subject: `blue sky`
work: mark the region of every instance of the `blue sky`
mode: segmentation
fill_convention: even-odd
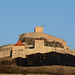
[[[36,26],[40,26],[44,25],[44,33],[46,33],[57,37],[65,40],[66,41],[68,46],[70,46],[71,49],[74,49],[75,47],[75,0],[0,0],[0,46],[9,44],[16,43],[18,41],[19,37],[20,34],[25,33],[34,32],[35,25]]]

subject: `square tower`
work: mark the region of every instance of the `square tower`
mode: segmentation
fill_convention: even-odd
[[[43,27],[35,27],[35,32],[38,32],[43,33]]]
[[[35,40],[35,48],[40,49],[42,49],[44,46],[44,40]]]
[[[12,59],[15,58],[20,57],[25,58],[25,54],[24,49],[25,49],[25,45],[19,40],[15,45],[13,45],[12,55]]]

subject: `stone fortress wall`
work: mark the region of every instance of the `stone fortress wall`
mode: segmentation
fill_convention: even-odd
[[[24,59],[25,55],[25,46],[13,46],[12,54],[12,58],[14,58],[17,57],[15,58],[19,57],[23,57]]]
[[[4,50],[0,51],[0,58],[6,57],[10,57],[11,50]]]
[[[59,47],[58,48],[55,48],[55,47],[43,46],[43,44],[39,44],[37,43],[37,40],[35,40],[35,44],[36,46],[35,45],[33,49],[30,49],[28,48],[27,49],[24,46],[23,48],[18,47],[18,49],[20,49],[19,51],[16,50],[14,51],[14,54],[12,54],[13,57],[12,58],[15,58],[15,57],[22,57],[22,58],[26,58],[26,55],[35,54],[35,53],[48,53],[48,52],[51,52],[54,51],[54,52],[62,53],[62,54],[66,54],[67,53],[75,56],[75,50],[65,49],[64,48],[59,48]],[[3,57],[10,57],[11,49],[6,50],[7,49],[8,45],[5,46],[5,48],[4,48],[5,50],[2,50],[0,51],[0,58],[3,58]],[[26,45],[26,47],[32,47],[32,45],[29,46],[29,45]],[[43,47],[42,48],[39,48],[40,45],[42,45]],[[9,48],[12,47],[13,50],[13,46],[12,45]],[[39,43],[40,43],[40,40],[38,40]],[[36,42],[38,45],[36,45]],[[38,48],[36,48],[37,46]],[[43,42],[44,40],[42,41]],[[6,46],[7,46],[7,47]],[[22,50],[21,49],[22,49]],[[21,50],[21,51],[20,51]],[[16,53],[16,54],[15,54]]]
[[[66,41],[63,40],[59,38],[55,37],[54,36],[43,33],[39,33],[33,32],[35,33],[25,33],[19,36],[19,38],[22,42],[25,37],[36,38],[43,38],[48,39],[46,40],[51,42],[52,41],[56,41],[62,43],[62,45],[63,45],[65,49],[69,48],[67,45]]]
[[[75,55],[75,52],[71,51],[73,50],[67,49],[56,47],[54,47],[44,46],[44,40],[35,40],[34,44],[34,48],[30,49],[26,49],[26,47],[22,46],[24,47],[19,48],[21,47],[17,48],[19,47],[15,46],[17,47],[13,49],[13,56],[12,54],[13,57],[11,58],[23,57],[21,58],[26,58],[26,55],[34,54],[39,53],[45,53],[52,52],[52,51],[64,54],[68,53],[69,54]],[[20,50],[18,49],[20,48]],[[25,48],[25,49],[24,50],[24,48]],[[15,49],[16,49],[16,50],[15,51]],[[22,50],[21,51],[21,49],[22,49]]]
[[[66,41],[64,41],[64,40],[51,35],[43,33],[43,27],[35,27],[35,32],[31,33],[25,33],[21,35],[19,35],[19,38],[22,42],[23,40],[23,39],[27,37],[28,39],[28,37],[31,38],[41,38],[48,39],[46,40],[50,42],[53,41],[60,42],[64,47],[66,49],[70,49],[70,47],[68,47]]]
[[[11,53],[10,55],[12,48],[13,50],[13,45],[15,44],[10,44],[2,46],[0,48],[0,58],[5,57],[10,57]]]
[[[12,50],[14,44],[7,44],[9,45],[5,45],[0,47],[0,51],[3,50]]]
[[[26,58],[26,54],[27,55],[38,53],[45,53],[52,52],[52,51],[65,54],[66,53],[71,54],[75,56],[75,50],[70,50],[70,49],[67,45],[66,41],[65,41],[62,39],[55,37],[54,36],[43,33],[43,27],[39,28],[41,27],[36,27],[35,30],[35,32],[31,33],[25,33],[19,36],[19,38],[22,42],[25,37],[29,38],[27,37],[34,38],[43,38],[48,39],[46,40],[51,42],[52,41],[56,41],[61,43],[64,47],[64,48],[57,47],[53,47],[45,46],[44,44],[44,40],[35,40],[34,45],[28,45],[24,42],[22,43],[26,45],[23,47],[17,46],[19,47],[15,46],[17,47],[12,46],[15,44],[11,44],[0,47],[0,58],[4,57],[8,57],[9,56],[10,58],[11,52],[12,49],[12,58],[21,57]],[[34,47],[32,48],[30,50],[30,47]]]

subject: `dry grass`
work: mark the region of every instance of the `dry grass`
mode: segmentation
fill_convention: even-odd
[[[15,74],[13,73],[20,74],[18,73],[23,74],[44,74],[57,75],[75,75],[75,67],[67,66],[61,66],[57,65],[49,66],[40,66],[28,67],[24,67],[16,66],[14,60],[12,63],[11,58],[7,57],[9,58],[0,59],[1,63],[0,61],[0,73],[2,73]]]
[[[0,67],[0,73],[2,73],[15,74],[13,73],[20,74],[18,73],[23,74],[44,74],[57,75],[75,75],[75,67],[67,66],[61,66],[57,65],[49,66],[40,66],[36,67],[38,66],[32,67],[21,67],[14,65],[0,65],[1,69]]]
[[[12,58],[8,57],[2,57],[4,58],[0,58],[0,61],[6,61],[4,60],[11,61],[12,61]]]
[[[67,66],[61,66],[55,65],[53,66],[47,66],[33,67],[19,67],[22,69],[28,71],[28,73],[33,73],[40,74],[38,73],[42,74],[46,74],[59,75],[75,75],[75,67]]]

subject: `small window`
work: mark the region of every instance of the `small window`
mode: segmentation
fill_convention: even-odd
[[[21,49],[17,50],[20,51],[20,50]]]
[[[23,49],[20,50],[23,51]]]

